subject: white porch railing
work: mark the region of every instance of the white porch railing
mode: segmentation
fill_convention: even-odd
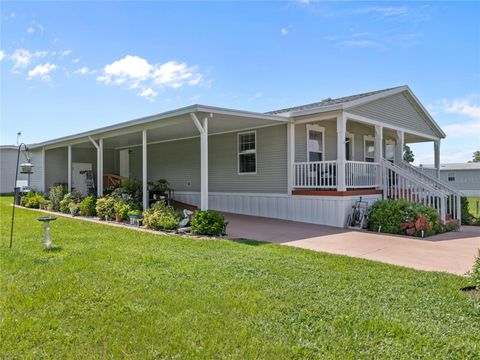
[[[379,164],[375,163],[355,161],[346,161],[345,168],[345,179],[347,188],[373,188],[379,186],[379,179],[378,172]]]
[[[461,215],[460,204],[460,197],[458,193],[449,191],[447,188],[442,188],[440,184],[436,184],[432,183],[432,179],[428,181],[403,167],[393,164],[386,160],[382,160],[382,181],[384,192],[384,197],[394,199],[402,199],[422,204],[433,208],[438,211],[442,221],[447,220],[447,213],[451,218],[460,220]]]
[[[296,162],[294,165],[294,187],[301,188],[320,188],[324,189],[335,188],[337,185],[337,161],[321,161],[319,162]]]

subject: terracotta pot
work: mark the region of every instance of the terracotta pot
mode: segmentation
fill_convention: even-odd
[[[123,219],[121,214],[116,214],[115,217],[116,222],[122,222],[122,218]]]

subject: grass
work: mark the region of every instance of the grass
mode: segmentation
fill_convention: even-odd
[[[41,213],[20,209],[16,213],[14,248],[8,249],[10,198],[0,198],[1,239],[0,358],[53,358],[70,359],[131,358],[142,359],[165,358],[232,358],[236,359],[325,358],[480,358],[480,300],[458,290],[469,284],[467,279],[449,274],[424,272],[368,261],[252,241],[198,240],[172,236],[160,236],[60,217],[52,223],[52,241],[60,249],[48,252],[42,250],[42,225],[35,220]]]

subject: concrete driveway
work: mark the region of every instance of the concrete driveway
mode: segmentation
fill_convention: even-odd
[[[228,236],[233,239],[252,239],[262,241],[278,243],[284,245],[372,260],[423,270],[447,272],[462,275],[471,270],[475,258],[480,248],[480,227],[463,226],[459,232],[452,232],[438,235],[425,239],[410,238],[403,236],[380,234],[370,232],[356,231],[325,226],[275,219],[225,213],[225,217],[229,221]]]

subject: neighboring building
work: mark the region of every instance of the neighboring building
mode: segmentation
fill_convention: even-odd
[[[447,183],[460,191],[463,196],[467,197],[469,204],[469,209],[471,214],[477,217],[480,217],[480,163],[453,163],[449,164],[440,164],[440,178],[443,182]],[[424,165],[425,168],[433,168],[433,165]]]
[[[106,127],[31,145],[34,172],[31,176],[31,187],[45,191],[55,184],[64,183],[71,189],[78,189],[86,174],[92,173],[96,193],[102,197],[105,178],[112,174],[138,179],[146,190],[148,182],[166,178],[174,190],[176,200],[206,209],[338,226],[343,226],[353,203],[360,197],[371,202],[383,197],[402,198],[424,203],[436,208],[445,220],[447,212],[457,219],[460,215],[458,193],[441,184],[438,180],[403,161],[403,148],[405,143],[432,142],[437,169],[440,163],[440,142],[445,134],[406,85],[337,99],[326,99],[320,102],[266,113],[260,113],[199,105],[194,105]],[[148,193],[144,190],[143,206],[148,207]]]
[[[1,166],[0,171],[0,194],[10,194],[14,192],[15,182],[15,169],[17,161],[18,151],[18,147],[13,145],[0,145],[0,162]],[[18,178],[19,184],[28,181],[28,175],[19,173],[18,172]],[[22,151],[20,154],[20,163],[27,161],[25,154],[26,153]]]

